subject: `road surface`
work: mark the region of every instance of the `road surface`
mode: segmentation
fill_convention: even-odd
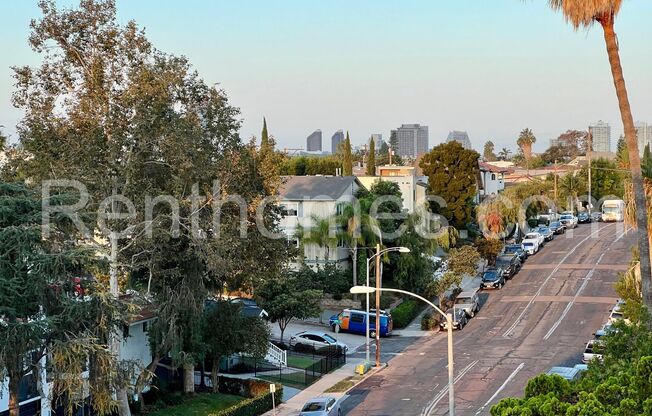
[[[547,244],[540,252],[528,259],[524,267],[502,290],[481,292],[482,309],[462,331],[454,331],[456,415],[485,415],[502,397],[521,396],[528,379],[555,366],[571,366],[580,363],[585,344],[607,319],[616,299],[613,285],[617,278],[617,272],[626,270],[630,260],[630,248],[634,241],[634,234],[623,235],[621,223],[579,225],[579,227]],[[410,344],[401,344],[394,354],[383,355],[389,367],[354,388],[343,402],[343,414],[353,416],[431,416],[448,414],[446,335],[442,333],[429,337],[422,337]]]

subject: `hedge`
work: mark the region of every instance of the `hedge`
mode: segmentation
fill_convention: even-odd
[[[219,376],[219,392],[226,394],[237,395],[248,398],[254,398],[267,392],[269,392],[269,383],[261,380],[251,379],[229,378],[231,377]]]
[[[396,307],[391,310],[391,314],[394,328],[404,328],[410,324],[418,315],[422,311],[424,306],[420,303],[414,300],[405,300]]]
[[[208,416],[258,416],[272,409],[272,393],[268,392],[255,397],[243,401],[230,408],[214,413],[209,414]],[[275,396],[276,406],[280,403],[282,396],[282,386],[278,385],[277,384]]]

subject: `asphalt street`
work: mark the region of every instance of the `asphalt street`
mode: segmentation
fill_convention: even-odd
[[[607,319],[617,297],[613,288],[618,272],[626,270],[630,259],[630,248],[634,241],[634,233],[624,234],[621,223],[594,223],[576,228],[550,242],[537,254],[529,258],[521,271],[501,290],[481,292],[482,309],[463,330],[454,332],[455,370],[455,399],[457,415],[476,415],[489,414],[489,409],[503,397],[521,396],[528,379],[558,365],[572,366],[580,362],[585,344]],[[352,390],[342,404],[343,414],[354,416],[408,415],[429,416],[448,414],[446,333],[439,333],[419,337],[401,336],[383,339],[381,351],[388,367],[376,375],[372,376]]]

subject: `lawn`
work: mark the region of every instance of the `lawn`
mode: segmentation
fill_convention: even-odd
[[[352,376],[338,382],[325,391],[325,393],[341,393],[345,392],[355,385],[359,381],[361,380],[361,377]]]
[[[310,357],[296,356],[292,355],[287,357],[287,366],[296,368],[305,369],[309,367],[320,360],[314,359]]]
[[[204,416],[230,407],[245,399],[239,396],[216,393],[202,393],[185,401],[181,404],[169,407],[149,413],[149,416]]]

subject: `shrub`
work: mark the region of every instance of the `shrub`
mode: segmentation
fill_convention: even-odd
[[[409,325],[412,320],[416,318],[423,308],[423,305],[413,300],[404,301],[391,311],[393,322],[394,328],[403,328]]]
[[[429,313],[425,313],[427,314],[424,314],[421,320],[421,330],[427,331],[431,331],[436,329],[437,328],[439,323],[438,319],[431,314]]]
[[[208,416],[258,416],[272,409],[272,393],[268,392],[241,402],[230,408],[214,413],[209,414]],[[282,386],[277,385],[276,393],[274,393],[276,404],[279,404],[282,397]]]
[[[261,380],[251,379],[243,379],[220,376],[219,381],[219,391],[225,394],[238,395],[242,397],[254,398],[269,391],[269,383]]]

